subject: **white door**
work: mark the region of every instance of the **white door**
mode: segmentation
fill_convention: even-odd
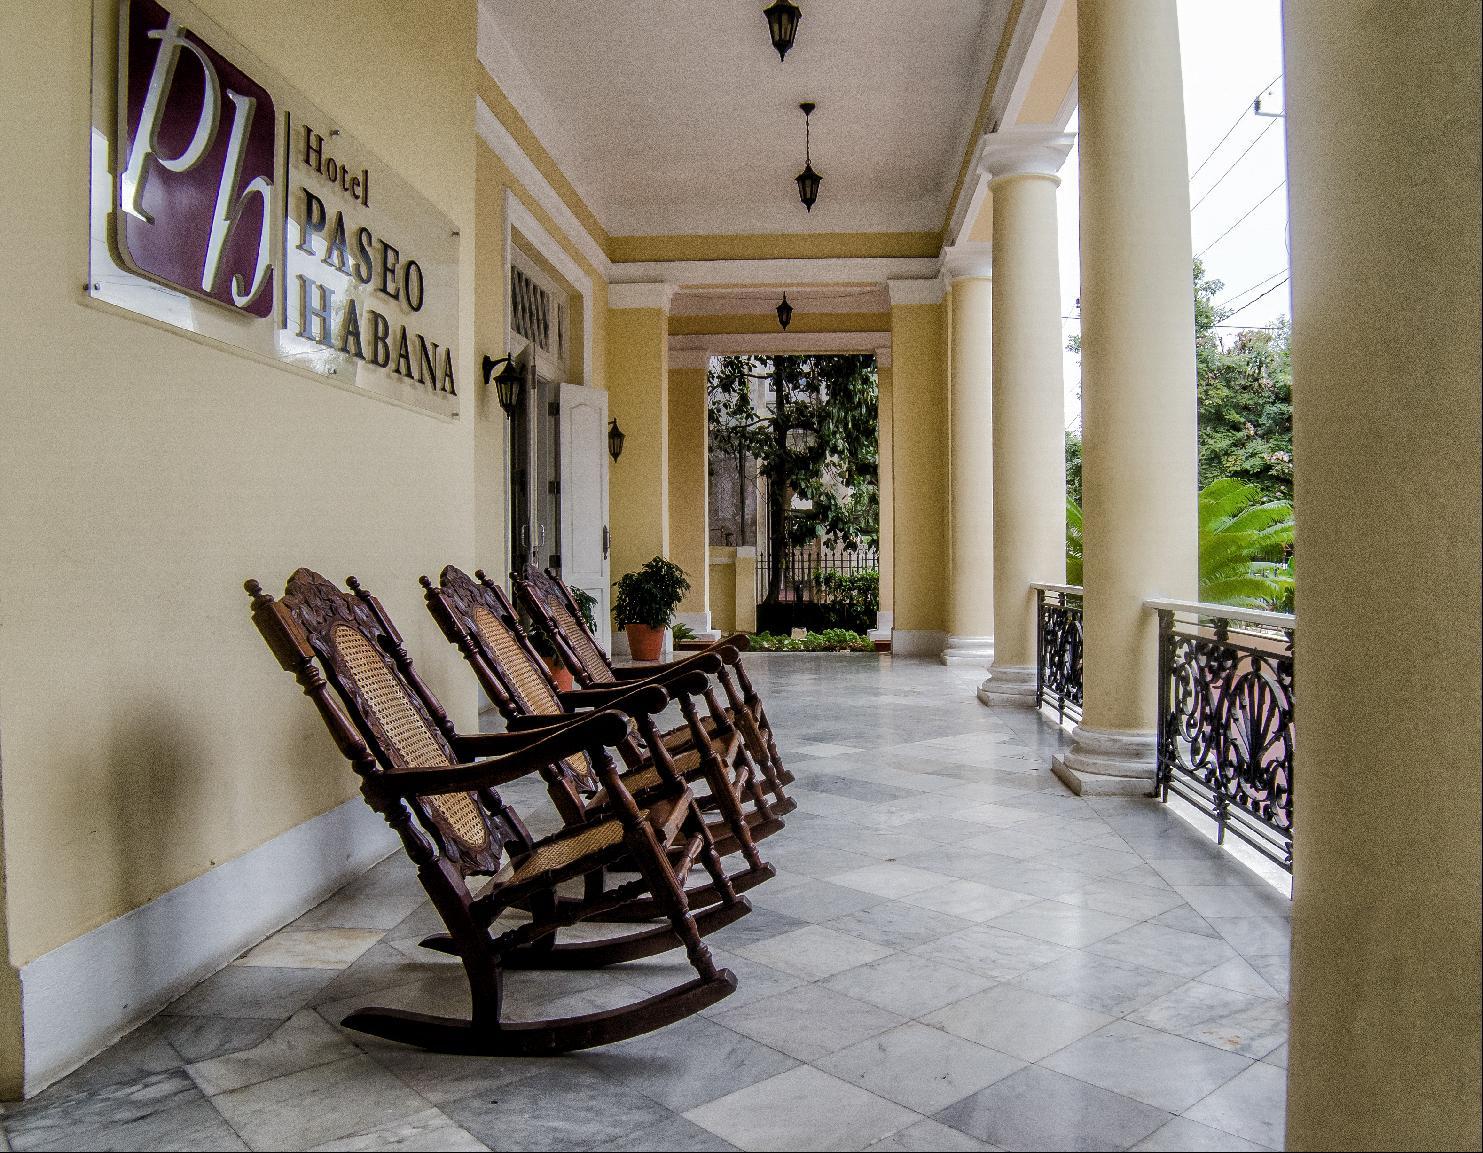
[[[601,643],[611,652],[608,507],[607,397],[603,389],[561,383],[559,392],[560,464],[560,551],[562,576],[570,587],[583,589],[597,600],[595,612]]]

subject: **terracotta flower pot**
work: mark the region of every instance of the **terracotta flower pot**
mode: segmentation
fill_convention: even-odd
[[[640,624],[630,623],[625,628],[631,654],[633,659],[641,661],[657,661],[661,656],[665,629]]]
[[[567,692],[574,690],[574,679],[570,670],[563,664],[559,658],[548,658],[545,662],[559,691]]]

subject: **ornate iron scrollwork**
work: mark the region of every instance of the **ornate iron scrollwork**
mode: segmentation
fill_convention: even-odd
[[[1293,824],[1294,684],[1293,636],[1290,629],[1279,638],[1244,630],[1235,639],[1227,622],[1219,620],[1207,627],[1175,625],[1172,611],[1160,610],[1160,701],[1158,763],[1159,791],[1166,802],[1171,792],[1189,800],[1217,822],[1220,840],[1230,830],[1291,872]]]
[[[1080,599],[1065,594],[1037,590],[1037,707],[1048,703],[1056,709],[1059,721],[1069,716],[1079,721],[1081,715],[1083,650],[1082,609]],[[1047,595],[1055,597],[1055,601],[1047,601]]]

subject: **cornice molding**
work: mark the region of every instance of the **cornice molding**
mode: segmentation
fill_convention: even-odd
[[[597,271],[604,280],[611,279],[612,265],[603,249],[484,101],[476,97],[476,129],[481,139],[510,170],[514,177],[547,213],[581,254]]]
[[[887,288],[892,306],[936,304],[942,301],[947,286],[941,276],[935,275],[930,278],[906,279],[892,279],[887,281]]]
[[[708,367],[711,352],[709,347],[703,346],[694,348],[684,347],[674,347],[672,342],[668,355],[668,365],[671,371],[679,369],[683,370],[704,369]]]
[[[870,284],[897,278],[935,277],[941,261],[936,256],[918,258],[838,258],[649,262],[612,265],[612,284],[663,281],[688,287],[751,285],[805,285]]]
[[[987,242],[965,242],[943,250],[943,273],[951,281],[967,278],[990,278],[992,274],[992,244]]]
[[[796,355],[838,353],[873,354],[882,346],[890,347],[889,332],[831,333],[807,333],[773,332],[757,333],[712,334],[701,337],[678,335],[669,337],[669,355],[673,366],[675,357],[703,349],[710,355]]]
[[[614,283],[609,286],[608,303],[610,309],[659,309],[667,313],[676,288],[673,283],[659,281],[638,283]]]

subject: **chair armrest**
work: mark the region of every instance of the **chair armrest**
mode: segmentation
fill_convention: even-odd
[[[670,697],[664,685],[645,684],[637,687],[630,685],[614,685],[568,691],[558,694],[563,706],[570,709],[613,709],[630,716],[661,713],[669,702]]]
[[[368,777],[364,782],[365,788],[382,796],[432,795],[497,787],[575,754],[598,746],[615,747],[627,736],[627,721],[617,712],[603,711],[582,715],[516,751],[467,764],[443,768],[411,769]]]
[[[456,756],[463,762],[501,755],[521,749],[545,735],[550,730],[571,720],[569,715],[554,716],[533,718],[548,724],[515,725],[506,731],[495,733],[456,734],[451,741]]]
[[[535,730],[546,730],[568,723],[573,717],[569,712],[559,714],[529,714],[516,716],[507,720],[508,731],[514,733],[523,733]]]
[[[647,666],[640,669],[616,669],[623,687],[630,689],[638,684],[667,684],[673,677],[686,675],[696,670],[713,676],[727,661],[724,653],[735,650],[718,650],[716,646],[693,654],[684,659],[655,666]],[[636,672],[642,675],[625,675]]]

